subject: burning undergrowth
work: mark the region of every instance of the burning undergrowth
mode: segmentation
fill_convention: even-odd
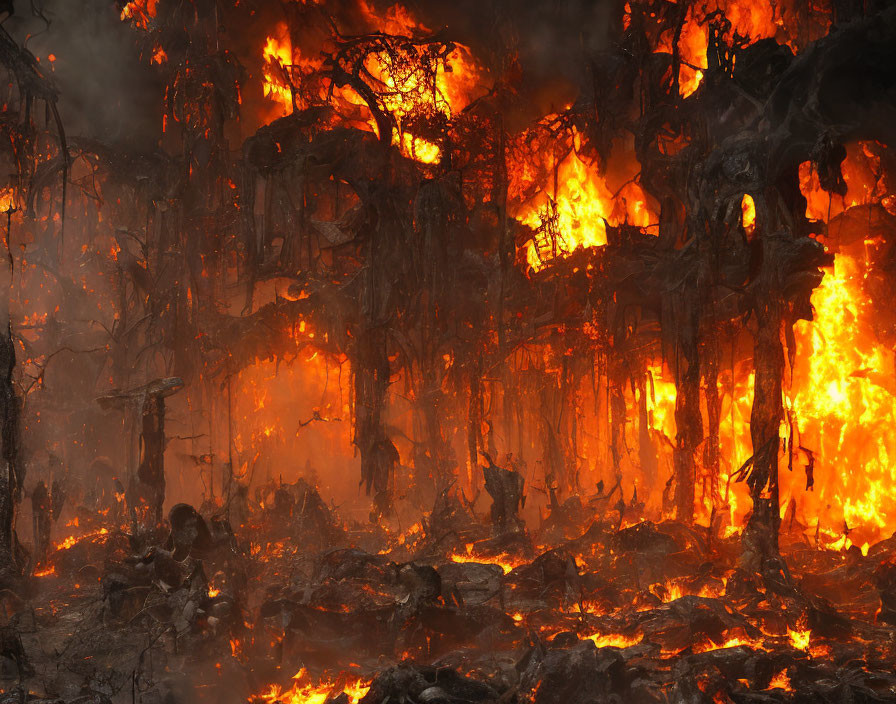
[[[891,630],[893,544],[885,540],[865,554],[810,546],[800,534],[785,552],[786,568],[800,579],[764,580],[740,567],[741,540],[717,538],[674,521],[655,523],[637,518],[638,508],[614,509],[606,496],[589,496],[593,520],[581,535],[568,511],[557,510],[540,531],[510,530],[468,512],[459,496],[446,492],[420,522],[402,532],[373,534],[365,524],[344,524],[307,483],[278,485],[264,508],[250,502],[239,530],[181,504],[170,510],[168,534],[133,536],[119,530],[93,531],[59,544],[49,557],[31,623],[41,626],[17,636],[30,660],[18,661],[9,649],[4,655],[49,694],[83,683],[114,694],[133,689],[146,698],[171,689],[178,696],[263,702],[384,701],[404,698],[419,701],[596,701],[615,697],[647,702],[704,696],[716,701],[786,701],[796,694],[829,701],[886,699],[894,684]],[[52,652],[59,671],[52,678],[34,676]],[[560,526],[575,537],[558,540]]]

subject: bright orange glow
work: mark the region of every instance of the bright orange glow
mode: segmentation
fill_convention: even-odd
[[[844,212],[848,207],[881,201],[886,205],[891,194],[886,179],[877,177],[881,169],[880,158],[877,145],[869,142],[859,142],[846,146],[847,155],[841,166],[844,181],[848,189],[845,197],[822,190],[816,169],[811,162],[803,162],[799,168],[800,190],[807,201],[806,218],[826,222]]]
[[[752,236],[755,229],[755,221],[756,217],[755,204],[753,198],[749,194],[745,194],[742,199],[742,227],[748,236]]]
[[[131,0],[122,8],[120,16],[122,21],[129,21],[139,28],[146,29],[150,23],[156,16],[158,0]]]
[[[259,360],[234,375],[232,383],[232,453],[235,478],[241,482],[253,481],[262,484],[280,481],[279,467],[293,467],[292,471],[281,476],[285,483],[303,477],[319,489],[323,498],[341,497],[347,500],[359,500],[354,479],[357,459],[352,456],[352,433],[350,401],[350,367],[345,360],[322,354],[312,346],[312,338],[326,345],[326,335],[317,336],[306,322],[303,333],[297,323],[293,332],[296,345],[294,354],[282,359]],[[227,423],[226,408],[221,421]],[[316,473],[326,465],[328,471]],[[342,455],[335,448],[344,448]]]
[[[807,629],[803,630],[792,630],[788,629],[788,637],[793,648],[800,650],[808,650],[810,642],[811,631]]]
[[[736,636],[728,638],[720,645],[708,640],[703,643],[693,647],[693,651],[696,653],[710,652],[711,651],[736,647],[743,646],[755,649],[759,649],[763,646],[761,641],[753,640],[746,638]]]
[[[79,536],[70,536],[66,538],[61,542],[56,544],[55,547],[58,550],[65,550],[69,549],[79,542],[85,539],[106,535],[109,533],[108,529],[104,528],[99,529],[99,530]]]
[[[757,2],[753,0],[710,0],[689,7],[678,45],[681,63],[679,78],[679,92],[682,97],[687,97],[696,91],[703,79],[704,72],[708,65],[707,54],[709,43],[709,27],[706,16],[721,9],[732,24],[727,41],[736,33],[749,39],[749,44],[763,38],[778,37],[786,27],[781,15],[783,4],[776,9],[774,4]],[[673,30],[669,29],[660,36],[656,50],[672,54]],[[785,43],[792,43],[788,33],[783,31]]]
[[[285,691],[278,685],[271,685],[267,691],[259,696],[261,700],[270,704],[321,704],[337,697],[344,693],[351,704],[355,704],[368,693],[370,684],[353,676],[342,677],[332,680],[323,680],[316,683],[312,681],[304,668],[293,677],[294,682],[290,690]]]
[[[526,560],[506,554],[502,554],[494,557],[479,555],[475,553],[475,544],[469,542],[465,547],[466,552],[455,552],[449,556],[452,561],[456,563],[468,563],[493,564],[501,567],[504,573],[507,574],[520,565],[528,563]]]
[[[405,155],[422,163],[436,163],[441,157],[440,147],[410,132],[404,125],[413,117],[438,115],[448,118],[464,108],[473,98],[482,93],[483,72],[466,47],[458,44],[443,62],[440,58],[436,67],[434,84],[423,67],[429,62],[424,49],[407,44],[402,50],[413,54],[410,61],[399,61],[386,50],[370,53],[364,68],[373,81],[372,88],[378,96],[380,107],[395,118],[398,127],[392,141]],[[364,100],[350,88],[335,88],[327,84],[305,96],[299,89],[304,78],[319,71],[323,65],[321,59],[304,57],[300,47],[293,46],[287,26],[282,22],[273,36],[268,36],[263,51],[263,93],[280,107],[278,117],[292,113],[294,100],[300,109],[308,106],[303,102],[305,97],[334,104],[340,113],[349,116],[367,109]],[[407,9],[396,4],[381,15],[362,2],[361,7],[376,30],[395,36],[426,36],[431,32],[416,20]],[[350,123],[378,133],[378,125],[371,114],[359,122],[348,118]]]
[[[785,690],[786,691],[792,691],[790,679],[785,669],[775,675],[771,680],[769,684],[770,689],[776,688]]]
[[[823,519],[826,528],[840,528],[844,519],[849,526],[869,526],[882,530],[896,528],[896,512],[892,508],[896,495],[892,474],[892,458],[896,456],[896,442],[890,430],[895,418],[892,350],[876,340],[872,306],[861,289],[866,270],[865,264],[841,254],[811,298],[817,314],[815,323],[797,323],[797,362],[795,366],[793,410],[798,422],[801,444],[817,453],[819,474],[824,478],[817,483],[818,502],[833,508]]]
[[[0,191],[0,213],[6,213],[15,208],[16,204],[15,192],[14,189],[8,187]]]
[[[676,434],[675,419],[674,415],[676,400],[676,389],[674,381],[666,374],[661,365],[649,365],[650,379],[648,383],[646,402],[651,429],[661,432],[668,438],[674,438]]]
[[[607,245],[606,224],[617,226],[624,223],[644,228],[656,221],[648,208],[643,190],[634,182],[626,183],[615,195],[594,163],[580,152],[581,138],[574,128],[569,139],[569,150],[558,158],[556,150],[545,147],[537,151],[537,157],[543,159],[542,163],[515,162],[511,164],[511,192],[522,202],[515,214],[516,219],[533,229],[536,234],[526,245],[526,262],[533,271],[540,271],[549,260],[564,256],[579,248]],[[548,116],[544,121],[550,121],[556,116]]]
[[[619,634],[599,634],[598,633],[582,636],[585,638],[593,641],[598,648],[608,647],[625,648],[639,644],[643,640],[643,636],[639,635],[635,636],[627,636]]]
[[[281,106],[283,115],[292,113],[293,101],[292,89],[289,84],[289,79],[294,79],[295,71],[300,68],[317,69],[322,65],[320,61],[304,61],[299,49],[294,49],[288,35],[288,29],[285,23],[281,23],[277,29],[277,36],[268,36],[262,53],[264,61],[263,74],[263,85],[264,95],[274,101]]]

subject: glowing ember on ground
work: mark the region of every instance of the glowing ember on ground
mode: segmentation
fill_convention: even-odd
[[[451,560],[456,563],[468,563],[491,564],[500,566],[504,573],[507,574],[520,565],[528,562],[521,558],[506,554],[495,556],[486,556],[475,553],[475,548],[474,544],[467,544],[465,553],[454,552],[449,556]]]
[[[696,653],[710,652],[716,650],[740,647],[742,646],[754,649],[762,649],[762,640],[755,640],[742,637],[734,636],[727,638],[721,643],[716,643],[710,640],[708,640],[700,644],[693,646],[693,651]]]
[[[769,684],[769,689],[777,688],[782,689],[787,691],[791,691],[791,684],[786,669],[774,675]]]
[[[806,650],[809,648],[811,635],[811,630],[807,629],[792,630],[788,629],[788,637],[793,648],[800,650]]]
[[[336,679],[313,682],[304,668],[293,677],[294,682],[290,690],[284,690],[280,685],[271,685],[268,691],[249,700],[271,703],[290,704],[321,704],[344,694],[350,704],[356,704],[369,690],[369,683],[352,676],[341,676]]]
[[[639,644],[643,640],[643,636],[627,636],[619,634],[592,634],[583,636],[583,637],[594,642],[598,648],[608,647],[625,648]]]
[[[81,541],[100,536],[106,536],[110,531],[104,527],[99,530],[77,536],[69,536],[55,546],[59,550],[65,550],[69,549]]]

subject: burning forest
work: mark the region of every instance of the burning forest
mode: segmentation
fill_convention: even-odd
[[[407,0],[0,0],[0,65],[5,73],[0,121],[0,205],[6,291],[0,311],[0,704],[243,702],[250,704],[772,704],[853,704],[896,701],[896,431],[896,265],[896,7],[879,0]]]

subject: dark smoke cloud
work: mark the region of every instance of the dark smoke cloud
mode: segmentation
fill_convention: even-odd
[[[564,102],[575,100],[581,89],[591,83],[590,57],[609,46],[620,25],[622,3],[612,0],[410,0],[409,5],[434,30],[445,28],[451,37],[471,47],[475,55],[488,66],[496,78],[507,77],[507,72],[518,72],[512,79],[522,102],[530,102],[528,111],[534,116],[562,108]]]
[[[509,53],[516,53],[524,70],[532,76],[548,80],[559,75],[581,75],[588,55],[605,47],[610,37],[610,24],[617,4],[612,0],[589,1],[585,0],[412,0],[407,4],[435,29],[445,27],[451,34],[472,47],[494,67],[499,67]]]
[[[54,79],[60,91],[60,110],[67,133],[98,139],[109,145],[145,150],[150,149],[157,143],[161,122],[162,93],[151,66],[140,58],[137,33],[120,18],[120,11],[113,0],[34,0],[49,21],[49,26],[32,12],[30,0],[16,0],[16,14],[3,25],[18,41],[25,44],[40,60],[41,65]],[[51,54],[57,56],[52,68],[47,56]]]

